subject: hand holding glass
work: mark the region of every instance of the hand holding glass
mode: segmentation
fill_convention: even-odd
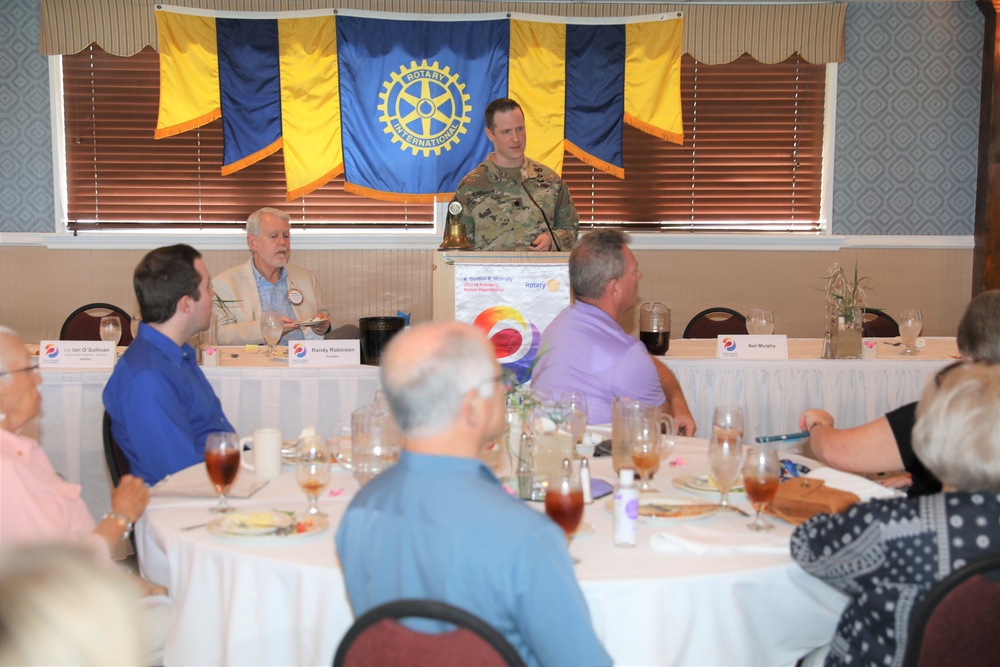
[[[315,435],[301,438],[296,447],[295,471],[297,483],[307,495],[309,506],[306,513],[310,515],[327,516],[318,508],[317,503],[320,493],[328,486],[330,479],[330,456],[327,446],[326,439],[321,436]]]
[[[747,526],[752,530],[757,532],[772,530],[774,526],[764,520],[763,513],[767,506],[775,496],[780,480],[780,464],[775,447],[759,446],[748,447],[747,457],[743,467],[743,480],[746,493],[753,505],[756,512],[755,520]]]
[[[230,432],[212,432],[207,435],[205,443],[205,461],[207,473],[219,497],[218,505],[209,510],[214,513],[227,513],[234,510],[227,503],[226,494],[237,477],[240,467],[240,454],[239,443],[236,433]]]
[[[275,311],[264,311],[261,316],[261,333],[264,340],[268,346],[265,356],[271,357],[275,356],[275,345],[280,341],[283,330],[283,323],[281,315]]]
[[[115,315],[102,317],[100,323],[100,335],[102,341],[113,341],[117,347],[120,341],[122,333],[122,327],[120,318]]]
[[[908,308],[901,311],[899,323],[900,339],[906,346],[902,352],[903,354],[912,355],[918,353],[914,346],[919,335],[922,329],[922,312],[918,309]]]

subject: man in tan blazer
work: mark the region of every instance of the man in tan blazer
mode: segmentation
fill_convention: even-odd
[[[252,255],[248,261],[221,273],[214,278],[213,284],[217,297],[213,310],[219,319],[218,340],[223,345],[264,343],[260,323],[262,313],[267,310],[277,311],[282,317],[283,325],[281,343],[308,338],[356,338],[357,327],[346,327],[333,331],[329,312],[325,304],[315,275],[306,269],[289,263],[290,251],[290,217],[276,208],[263,208],[250,215],[247,221],[247,242]]]

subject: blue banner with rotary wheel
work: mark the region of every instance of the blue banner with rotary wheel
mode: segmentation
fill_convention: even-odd
[[[339,16],[336,20],[342,115],[345,189],[365,196],[392,201],[432,201],[435,195],[451,195],[460,179],[484,159],[492,148],[485,135],[483,113],[490,100],[506,96],[510,21],[407,21]]]

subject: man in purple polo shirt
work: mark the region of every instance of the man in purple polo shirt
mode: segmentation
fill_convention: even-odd
[[[615,395],[627,396],[649,405],[659,405],[676,420],[679,433],[690,436],[694,434],[696,425],[676,378],[668,368],[650,356],[641,341],[625,332],[617,320],[638,303],[638,284],[642,276],[636,258],[628,247],[629,235],[615,230],[602,230],[588,233],[574,246],[569,261],[571,287],[575,296],[575,303],[561,312],[546,329],[541,344],[542,353],[532,375],[532,388],[550,392],[555,397],[568,390],[583,391],[587,397],[590,424],[610,423],[612,401]]]

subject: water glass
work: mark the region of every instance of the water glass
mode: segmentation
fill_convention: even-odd
[[[900,338],[905,347],[902,353],[908,355],[913,355],[919,353],[914,346],[919,335],[922,329],[922,312],[918,309],[908,308],[901,311],[899,322]]]
[[[582,444],[584,435],[588,424],[588,409],[586,396],[583,392],[577,391],[562,392],[560,402],[570,410],[570,429],[576,445]]]
[[[100,335],[102,341],[113,341],[116,347],[120,341],[122,333],[122,326],[120,318],[116,315],[111,315],[102,317],[100,323]]]
[[[275,356],[275,346],[280,341],[283,330],[283,321],[281,315],[275,311],[264,311],[261,316],[261,331],[262,337],[268,347],[265,356],[271,357]]]
[[[239,472],[241,459],[237,434],[232,432],[211,432],[206,437],[204,453],[207,473],[219,497],[219,503],[209,511],[216,513],[227,513],[234,510],[228,505],[226,497]]]
[[[743,468],[743,481],[747,496],[753,505],[756,513],[754,521],[747,525],[749,529],[759,532],[772,530],[774,526],[766,521],[763,516],[763,512],[776,494],[780,480],[780,465],[777,452],[774,447],[758,445],[748,448],[746,459]]]
[[[721,437],[714,429],[708,445],[708,455],[709,473],[712,481],[721,493],[721,506],[727,508],[732,507],[729,501],[729,494],[730,490],[741,474],[744,454],[742,443],[742,435],[735,435],[728,433]]]
[[[769,335],[773,334],[775,325],[774,316],[771,310],[762,308],[752,308],[748,310],[746,323],[749,334],[758,335]]]
[[[298,442],[296,448],[295,471],[296,480],[302,490],[306,493],[309,503],[306,514],[316,516],[327,516],[317,506],[319,495],[328,486],[330,479],[330,456],[325,438],[318,435],[302,437]]]
[[[733,436],[737,435],[742,439],[744,435],[744,422],[743,413],[741,407],[732,405],[721,405],[716,407],[713,416],[713,435],[717,435],[721,437]]]
[[[580,525],[584,511],[584,501],[580,478],[578,470],[574,468],[572,460],[567,458],[560,462],[560,475],[554,480],[550,481],[545,494],[545,513],[563,529],[567,542],[567,550],[574,534]],[[579,563],[579,559],[571,558],[574,563]]]

